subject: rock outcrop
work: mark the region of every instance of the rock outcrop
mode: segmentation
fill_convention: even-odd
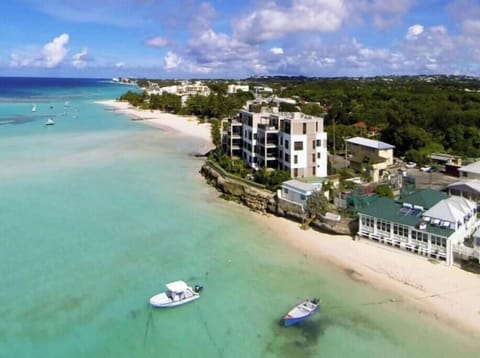
[[[307,218],[300,205],[278,198],[276,194],[270,191],[247,181],[233,178],[221,169],[211,164],[207,161],[202,167],[200,171],[208,183],[221,192],[223,197],[228,200],[234,200],[246,206],[253,211],[265,214],[270,213],[290,219],[303,224]],[[316,230],[333,234],[352,235],[358,230],[354,227],[357,220],[353,221],[347,219],[343,219],[339,222],[335,222],[319,218],[310,221],[309,225]]]

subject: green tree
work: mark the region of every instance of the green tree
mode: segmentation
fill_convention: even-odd
[[[328,199],[325,196],[323,192],[319,191],[314,191],[307,200],[307,202],[306,209],[310,216],[313,217],[323,216],[327,212],[329,205]]]
[[[375,189],[375,193],[380,196],[388,197],[388,198],[392,199],[394,198],[394,194],[391,187],[387,184],[379,184]]]

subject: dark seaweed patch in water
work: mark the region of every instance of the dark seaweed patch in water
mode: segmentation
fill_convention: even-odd
[[[266,351],[270,352],[277,356],[313,357],[316,356],[315,352],[320,338],[324,335],[327,328],[332,324],[331,320],[324,316],[322,317],[315,317],[311,319],[289,327],[284,327],[284,323],[283,320],[279,321],[275,331],[275,339],[266,347]],[[279,343],[277,340],[281,335],[283,343]]]
[[[2,119],[0,119],[0,125],[17,125],[35,121],[36,119],[37,121],[38,117],[26,116],[21,116],[19,117],[13,117]]]

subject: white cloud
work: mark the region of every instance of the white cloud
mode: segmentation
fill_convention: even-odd
[[[123,62],[117,62],[115,65],[115,67],[120,69],[125,67],[125,63]]]
[[[174,53],[169,51],[164,58],[164,68],[168,71],[172,70],[177,69],[182,62],[182,58],[177,55]]]
[[[41,67],[45,67],[50,68],[57,67],[64,59],[68,52],[67,46],[69,41],[69,35],[65,33],[55,38],[52,42],[45,44],[42,50],[42,57],[39,63]]]
[[[406,39],[408,40],[417,39],[419,35],[423,33],[425,27],[419,24],[415,24],[415,25],[409,27],[405,36]]]
[[[44,45],[40,52],[40,56],[36,57],[29,54],[25,55],[21,55],[13,53],[10,58],[11,58],[10,65],[13,67],[29,67],[52,68],[58,67],[64,60],[68,52],[67,46],[69,41],[69,34],[64,33],[55,38],[50,42]]]
[[[270,52],[276,55],[283,55],[284,53],[284,52],[283,48],[275,47],[274,47],[270,49]]]
[[[310,31],[323,32],[334,31],[339,29],[347,14],[347,9],[342,0],[293,0],[290,7],[279,6],[274,2],[269,2],[263,5],[263,7],[239,19],[234,23],[235,27],[235,36],[242,41],[250,43],[260,43],[270,40],[279,38],[287,34],[292,33]]]
[[[167,38],[159,36],[155,36],[157,37],[153,37],[145,41],[145,44],[149,46],[154,47],[161,48],[166,46],[169,44],[169,40]]]
[[[87,48],[83,48],[81,51],[81,52],[74,54],[72,58],[72,64],[75,68],[80,69],[81,69],[85,68],[88,61],[88,50]]]

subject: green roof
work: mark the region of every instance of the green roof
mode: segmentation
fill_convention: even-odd
[[[422,189],[416,191],[413,193],[400,198],[398,201],[401,203],[407,203],[423,207],[425,209],[429,209],[442,200],[448,198],[448,195],[440,191],[432,189]]]
[[[417,227],[422,218],[421,213],[417,211],[413,211],[413,215],[408,210],[402,211],[402,204],[386,197],[380,197],[377,201],[372,202],[367,206],[358,209],[358,213],[381,219],[388,221],[413,227]],[[427,228],[426,231],[433,234],[444,237],[448,237],[455,231],[453,230],[427,224]],[[422,204],[413,204],[417,206]]]

